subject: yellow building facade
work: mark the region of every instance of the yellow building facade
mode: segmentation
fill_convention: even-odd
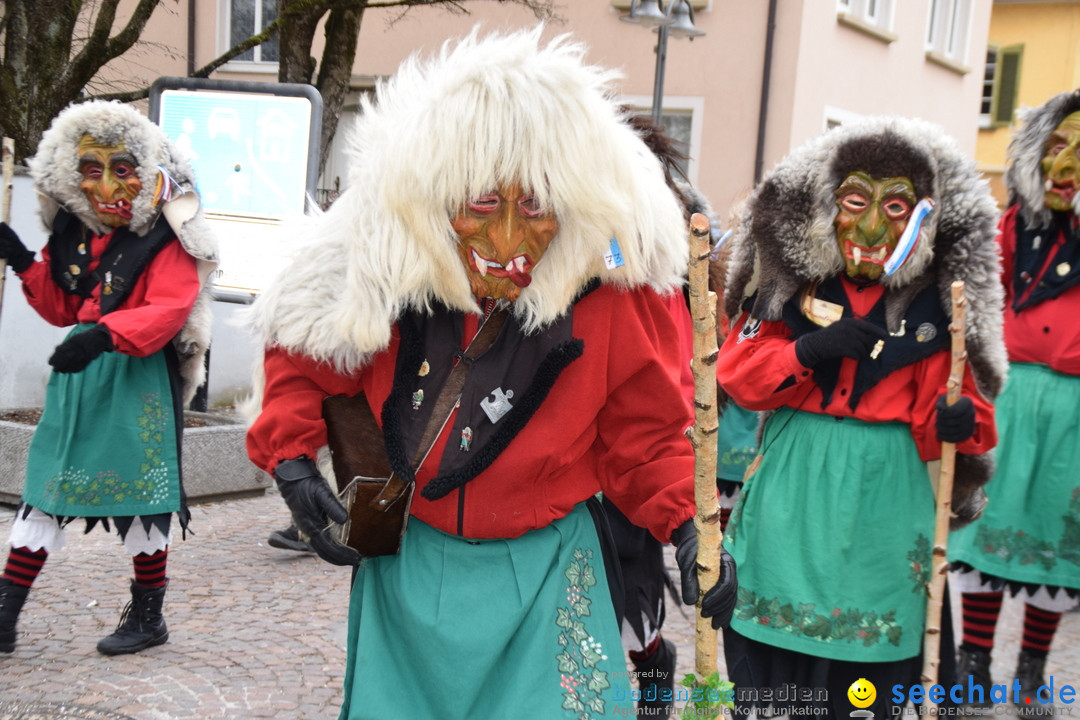
[[[1080,0],[1052,2],[1033,2],[1029,0],[994,0],[988,39],[988,59],[975,157],[979,168],[990,182],[996,199],[1003,208],[1007,204],[1003,176],[1007,161],[1007,148],[1016,126],[1018,108],[1039,106],[1053,95],[1080,87]]]

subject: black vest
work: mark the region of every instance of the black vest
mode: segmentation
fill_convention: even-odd
[[[90,246],[91,234],[77,217],[61,209],[54,220],[52,233],[47,244],[51,260],[51,273],[54,281],[65,293],[90,298],[95,287],[103,285],[100,301],[102,315],[117,309],[130,294],[141,274],[158,253],[176,237],[165,219],[161,217],[146,236],[140,237],[124,225],[116,229],[97,266],[92,272],[88,269],[91,262]]]
[[[948,347],[950,340],[948,328],[950,319],[941,306],[937,286],[930,285],[917,294],[903,315],[903,334],[890,336],[876,358],[866,357],[858,360],[851,396],[848,401],[849,407],[854,411],[864,393],[892,372],[926,358]],[[813,380],[821,388],[823,395],[822,409],[830,402],[838,380],[841,357],[818,364],[813,371]],[[821,328],[799,310],[799,294],[785,304],[782,316],[794,339]],[[854,317],[841,280],[839,275],[820,284],[815,296],[843,307],[843,317]],[[885,307],[886,290],[864,319],[882,328],[886,328]]]
[[[1012,277],[1013,296],[1012,307],[1017,312],[1023,309],[1057,297],[1080,281],[1080,230],[1072,228],[1073,214],[1066,212],[1053,212],[1050,228],[1027,229],[1020,212],[1016,216],[1016,241]],[[1055,249],[1056,240],[1063,232],[1066,239],[1065,243]],[[1047,260],[1052,249],[1055,254],[1046,266]],[[1045,265],[1046,272],[1039,275]],[[1029,287],[1031,292],[1024,296]]]
[[[421,491],[429,501],[442,498],[484,471],[503,452],[539,408],[563,370],[584,353],[584,340],[572,336],[573,306],[566,314],[539,332],[526,335],[511,314],[494,343],[484,355],[472,361],[462,392],[459,408],[442,458],[428,457],[427,464],[438,462],[438,474]],[[407,482],[415,479],[408,462],[416,452],[437,397],[451,371],[464,331],[464,315],[436,303],[431,314],[409,310],[397,321],[400,337],[394,385],[382,409],[383,430],[390,463],[396,474]],[[597,287],[593,283],[578,299]]]

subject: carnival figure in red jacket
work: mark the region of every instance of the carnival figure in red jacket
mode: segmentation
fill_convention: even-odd
[[[26,300],[50,325],[74,327],[48,360],[53,369],[48,383],[44,411],[31,443],[22,500],[11,529],[11,550],[0,580],[0,653],[15,650],[17,617],[48,555],[64,546],[66,525],[75,518],[86,518],[88,529],[112,521],[134,561],[131,599],[115,632],[97,643],[103,654],[131,653],[168,641],[168,630],[162,614],[172,514],[186,530],[189,516],[180,476],[182,410],[202,382],[211,321],[207,280],[216,263],[216,244],[203,219],[189,163],[154,124],[128,105],[97,101],[71,106],[54,120],[29,163],[49,239],[38,260],[10,227],[0,224],[0,253],[18,274]]]

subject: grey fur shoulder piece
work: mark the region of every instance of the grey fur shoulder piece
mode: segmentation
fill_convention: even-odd
[[[880,177],[909,177],[919,197],[930,197],[935,206],[924,222],[911,257],[895,273],[882,281],[888,290],[886,313],[890,331],[899,331],[899,323],[913,298],[931,282],[937,285],[943,308],[950,312],[950,284],[957,279],[965,282],[968,352],[979,388],[989,398],[997,397],[1004,383],[1007,365],[1002,333],[1004,295],[999,281],[1000,261],[995,241],[999,212],[986,182],[977,175],[974,164],[939,126],[920,120],[895,117],[868,118],[827,131],[791,152],[759,184],[742,208],[732,240],[732,257],[727,280],[725,313],[736,318],[744,299],[758,292],[751,314],[760,320],[779,321],[784,304],[811,281],[822,281],[841,272],[844,266],[833,226],[837,211],[834,192],[847,174],[858,169]]]
[[[216,239],[205,219],[195,184],[195,176],[187,159],[158,127],[132,107],[118,102],[90,101],[69,106],[55,118],[39,144],[37,153],[28,163],[40,204],[41,220],[49,232],[58,209],[64,207],[95,233],[102,234],[111,230],[101,222],[80,186],[82,176],[79,170],[78,143],[85,134],[108,145],[122,144],[138,163],[136,171],[142,187],[132,206],[131,231],[144,237],[163,214],[186,251],[196,260],[202,289],[186,325],[173,341],[179,355],[186,405],[205,378],[204,357],[209,346],[212,321],[210,278],[218,263],[218,247]],[[165,173],[184,193],[163,203],[155,203],[158,185]]]
[[[1046,144],[1051,134],[1067,116],[1080,110],[1080,89],[1056,95],[1039,107],[1021,109],[1017,115],[1022,124],[1009,144],[1008,153],[1009,164],[1005,176],[1009,205],[1020,203],[1023,218],[1028,227],[1049,227],[1051,219],[1051,211],[1044,206],[1045,190],[1041,161],[1046,152]]]

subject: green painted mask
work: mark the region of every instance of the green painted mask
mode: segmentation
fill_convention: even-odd
[[[839,249],[845,261],[845,274],[852,279],[868,282],[877,281],[883,273],[885,262],[896,248],[916,204],[916,194],[912,183],[907,177],[875,178],[860,170],[848,174],[835,192],[838,213],[834,222]]]
[[[1051,135],[1046,146],[1046,152],[1041,162],[1045,185],[1044,206],[1053,211],[1073,211],[1073,199],[1080,184],[1080,110],[1066,117],[1057,127]]]

